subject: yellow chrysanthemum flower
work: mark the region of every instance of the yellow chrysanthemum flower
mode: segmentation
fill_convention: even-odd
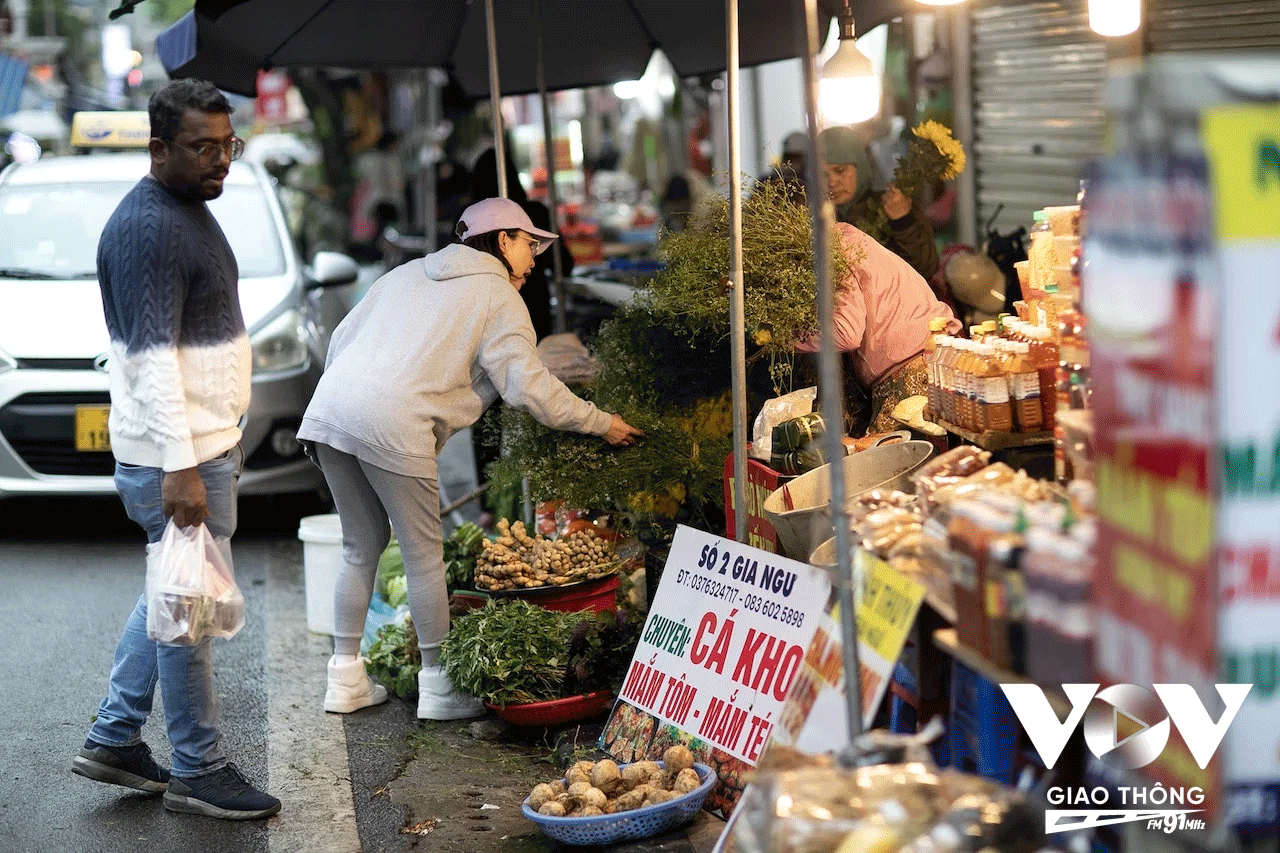
[[[947,163],[940,176],[941,180],[950,180],[956,177],[965,169],[966,157],[962,144],[951,135],[950,128],[932,120],[923,122],[913,129],[913,134],[922,139],[932,142]]]
[[[960,142],[949,138],[945,143],[939,143],[939,151],[949,160],[949,165],[941,175],[942,180],[950,180],[959,176],[963,171],[966,165],[966,154]]]
[[[926,120],[911,130],[915,136],[932,141],[936,143],[945,138],[951,138],[951,132],[947,127],[937,122],[930,120]]]
[[[653,514],[669,518],[673,518],[678,514],[680,507],[680,503],[670,497],[662,496],[654,496],[652,503]]]

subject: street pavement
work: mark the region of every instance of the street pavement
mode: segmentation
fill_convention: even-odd
[[[298,518],[317,511],[314,504],[242,498],[240,528],[233,545],[237,577],[247,599],[247,625],[235,639],[214,642],[226,755],[251,779],[283,799],[282,813],[267,821],[231,822],[165,812],[159,799],[71,775],[69,768],[103,693],[118,633],[142,588],[144,539],[113,498],[0,500],[0,621],[10,632],[0,683],[10,709],[0,720],[0,853],[108,853],[222,851],[229,853],[396,853],[427,850],[466,853],[536,853],[566,849],[546,839],[519,811],[519,803],[535,783],[558,776],[564,760],[591,752],[602,721],[552,730],[515,730],[490,716],[475,722],[418,723],[413,702],[394,698],[382,706],[341,717],[321,710],[329,637],[307,631],[302,548],[296,537]],[[703,813],[694,824],[659,838],[615,846],[613,850],[708,853],[723,824]],[[159,701],[143,735],[162,764],[169,763]]]

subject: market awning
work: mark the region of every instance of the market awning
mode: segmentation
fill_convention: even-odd
[[[438,67],[452,71],[468,94],[482,98],[489,90],[483,3],[460,0],[197,0],[194,9],[158,36],[157,50],[169,76],[206,78],[227,91],[256,95],[256,70],[264,68],[299,67],[335,67],[377,69]],[[611,83],[642,76],[653,50],[661,48],[681,77],[723,71],[726,65],[724,0],[543,0],[494,0],[503,95],[536,91],[537,39],[540,30],[547,88],[553,90]],[[742,66],[798,56],[803,38],[795,7],[784,0],[740,0]],[[860,33],[902,12],[905,0],[863,0],[853,3]]]

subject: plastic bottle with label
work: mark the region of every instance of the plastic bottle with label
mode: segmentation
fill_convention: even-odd
[[[953,367],[957,401],[957,425],[966,430],[972,430],[974,421],[974,385],[972,367],[974,342],[961,339],[956,342],[959,354]]]
[[[1010,353],[1010,358],[1008,366],[1010,390],[1013,398],[1014,420],[1014,430],[1025,433],[1038,432],[1043,428],[1043,414],[1040,397],[1039,373],[1030,358],[1028,343],[1010,341],[1006,345]]]
[[[1053,232],[1048,220],[1047,210],[1038,210],[1033,213],[1033,224],[1028,233],[1028,253],[1031,290],[1030,298],[1040,298],[1048,285],[1055,282],[1053,267],[1055,261]]]
[[[925,343],[924,355],[927,375],[927,400],[924,416],[927,420],[936,421],[941,410],[939,390],[940,386],[939,375],[939,360],[941,353],[941,344],[945,336],[946,318],[938,317],[929,320],[929,335]]]
[[[959,425],[961,408],[960,401],[962,397],[961,378],[958,366],[963,354],[963,348],[964,338],[951,338],[947,345],[947,350],[942,359],[942,374],[945,382],[944,407],[944,419],[954,425]]]
[[[995,349],[991,344],[983,343],[977,346],[977,358],[975,362],[975,431],[1012,432],[1012,413],[1007,376],[996,357]]]
[[[1059,358],[1057,345],[1053,342],[1051,334],[1047,328],[1039,326],[1026,327],[1025,332],[1030,338],[1029,355],[1039,377],[1040,399],[1042,410],[1042,430],[1052,430],[1056,422],[1055,414],[1056,410],[1057,392],[1056,384]]]

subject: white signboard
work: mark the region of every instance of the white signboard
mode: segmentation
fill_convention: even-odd
[[[621,692],[621,699],[739,760],[754,765],[779,716],[779,712],[827,604],[830,588],[826,573],[812,566],[687,527],[678,528],[650,613]]]
[[[1275,625],[1280,621],[1280,381],[1280,166],[1280,105],[1226,105],[1208,110],[1203,121],[1205,148],[1213,168],[1219,257],[1223,287],[1220,310],[1216,377],[1217,426],[1221,464],[1217,525],[1219,601],[1218,631],[1222,681],[1252,684],[1252,690],[1227,734],[1224,773],[1226,784],[1241,787],[1232,793],[1226,811],[1230,823],[1275,826],[1280,816],[1280,727],[1279,642]]]

